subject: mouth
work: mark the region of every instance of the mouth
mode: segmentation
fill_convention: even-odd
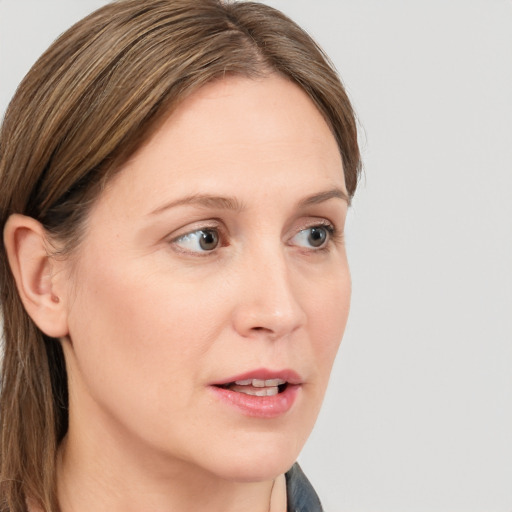
[[[222,389],[232,390],[231,391],[259,397],[274,396],[285,391],[289,384],[288,382],[283,379],[277,378],[275,379],[248,379],[240,380],[217,386]]]
[[[247,416],[265,418],[274,418],[282,415],[291,409],[296,401],[303,383],[301,377],[292,370],[272,371],[261,369],[231,378],[221,382],[213,384],[209,387],[223,403],[233,406],[238,411]]]

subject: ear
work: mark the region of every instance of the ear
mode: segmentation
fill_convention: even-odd
[[[47,233],[41,224],[33,218],[18,214],[12,214],[7,221],[4,230],[4,244],[6,248],[9,264],[13,273],[21,300],[28,314],[43,333],[50,337],[59,338],[68,335],[67,314],[65,303],[65,279],[57,267],[64,263],[55,260],[48,251],[49,246]]]

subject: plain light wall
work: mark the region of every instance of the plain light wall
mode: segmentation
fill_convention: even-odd
[[[329,512],[512,512],[512,0],[267,0],[305,27],[329,53],[346,85],[360,119],[365,173],[349,216],[347,241],[353,276],[353,299],[351,317],[320,418],[300,460]],[[100,0],[0,0],[0,113],[4,110],[18,83],[34,61],[59,33],[85,14],[107,2]]]

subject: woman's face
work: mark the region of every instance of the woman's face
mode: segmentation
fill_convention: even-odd
[[[275,75],[259,80],[231,77],[209,84],[185,100],[150,140],[123,168],[100,196],[89,217],[85,238],[72,262],[66,300],[69,336],[64,342],[70,385],[70,428],[67,445],[100,446],[100,457],[158,468],[198,468],[222,477],[242,481],[268,479],[287,470],[297,457],[315,422],[349,312],[350,280],[343,238],[347,204],[342,164],[337,144],[321,114],[300,87]]]

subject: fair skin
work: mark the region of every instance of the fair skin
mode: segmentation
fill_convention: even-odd
[[[256,81],[233,76],[207,85],[187,98],[109,184],[88,215],[86,235],[75,253],[65,260],[48,258],[44,249],[44,233],[34,220],[13,215],[5,229],[10,259],[25,307],[43,331],[62,340],[68,370],[70,399],[70,428],[59,452],[58,492],[63,512],[173,511],[248,512],[286,511],[284,474],[295,461],[316,420],[347,318],[350,299],[350,278],[342,234],[348,205],[340,154],[332,132],[313,103],[300,88],[280,76],[272,75]],[[252,381],[248,395],[239,385],[227,391],[228,382],[246,377],[288,381],[284,386],[266,381],[271,397],[256,397]]]

